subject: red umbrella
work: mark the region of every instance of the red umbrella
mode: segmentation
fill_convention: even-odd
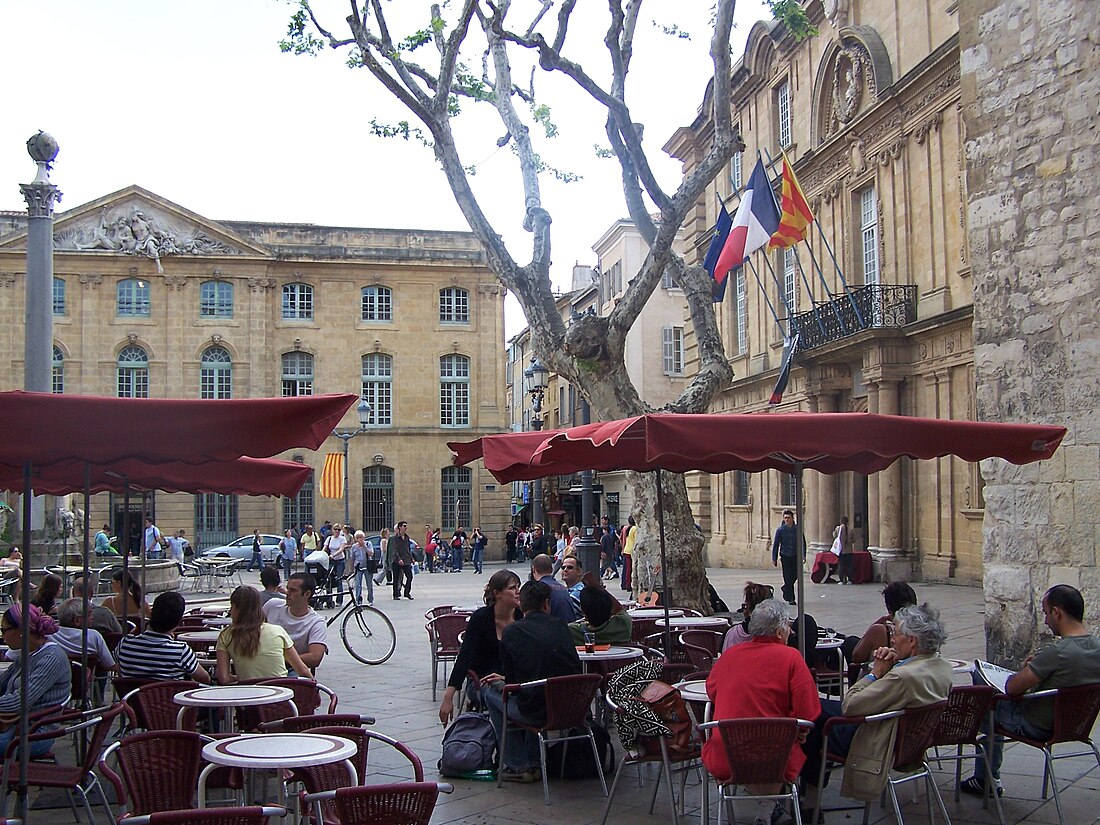
[[[902,456],[926,460],[952,454],[970,462],[997,456],[1017,465],[1050,458],[1067,432],[1062,426],[992,423],[858,413],[793,413],[745,414],[651,414],[554,431],[494,435],[447,445],[456,453],[455,464],[465,464],[482,457],[486,468],[501,482],[568,474],[587,469],[657,471],[657,511],[663,511],[660,471],[686,472],[695,470],[716,473],[738,470],[753,472],[774,468],[791,474],[796,478],[797,542],[802,545],[802,473],[807,467],[829,475],[850,470],[866,474],[883,470]],[[799,564],[798,594],[800,647],[804,638],[804,585],[802,568]],[[662,580],[666,592],[664,521],[659,519]]]
[[[90,493],[110,492],[122,493],[127,486],[137,490],[248,495],[296,496],[311,474],[311,467],[297,462],[243,457],[227,461],[209,461],[199,464],[164,462],[153,464],[135,459],[121,459],[106,465],[88,465],[81,461],[65,461],[33,466],[31,481],[34,493],[60,496],[84,491],[85,466],[89,469]],[[23,488],[23,467],[0,464],[0,489],[21,492]]]
[[[0,464],[21,465],[26,461],[42,464],[71,460],[105,464],[129,457],[152,463],[167,461],[198,463],[210,460],[224,461],[244,456],[265,458],[295,447],[318,449],[357,398],[347,394],[254,399],[212,400],[182,399],[131,399],[12,391],[0,393],[0,419],[4,432],[0,445]]]

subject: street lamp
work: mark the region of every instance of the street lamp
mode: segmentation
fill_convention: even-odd
[[[344,431],[334,430],[332,434],[343,442],[343,477],[344,499],[344,525],[347,526],[350,520],[349,481],[348,463],[349,441],[355,437],[365,432],[371,418],[372,408],[365,398],[361,398],[356,410],[359,422],[359,428],[351,431]]]
[[[523,372],[526,380],[526,391],[530,396],[532,404],[532,415],[531,426],[536,431],[541,431],[543,425],[542,408],[545,392],[548,386],[549,370],[539,362],[536,356],[532,355],[529,367]],[[541,524],[543,520],[542,484],[541,479],[535,479],[533,485],[532,524]]]

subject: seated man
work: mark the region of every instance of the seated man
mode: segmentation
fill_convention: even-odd
[[[122,633],[122,628],[116,616],[111,610],[93,603],[89,605],[89,627],[93,628],[102,634],[107,633]],[[72,591],[73,598],[78,599],[90,598],[87,594],[83,576],[79,575],[73,578]]]
[[[57,620],[60,625],[57,632],[49,637],[50,642],[60,645],[70,657],[77,659],[81,658],[83,647],[83,605],[81,599],[73,598],[64,602],[58,609]],[[116,663],[102,635],[89,625],[87,632],[88,650],[88,663],[94,667],[97,663],[103,670],[116,670]]]
[[[551,590],[546,583],[529,580],[520,590],[520,607],[524,617],[506,627],[501,637],[500,648],[502,673],[489,674],[482,679],[481,699],[488,708],[499,739],[503,728],[503,712],[502,689],[505,684],[516,684],[553,677],[581,673],[581,667],[575,645],[564,623],[550,615]],[[531,783],[541,779],[538,738],[519,728],[511,728],[505,754],[504,771],[501,778],[505,781]],[[532,726],[544,724],[546,719],[543,687],[509,695],[508,717]]]
[[[816,798],[822,743],[821,731],[826,720],[836,715],[859,716],[922,706],[947,699],[951,684],[952,666],[939,656],[939,649],[948,636],[937,611],[926,604],[902,608],[896,612],[892,647],[881,647],[874,651],[871,672],[848,691],[842,704],[832,700],[822,700],[822,714],[804,746],[807,759],[802,775],[807,784],[806,805],[811,806]],[[829,752],[847,757],[841,795],[865,801],[877,799],[885,787],[888,776],[897,719],[860,725],[838,725],[829,732]]]
[[[1083,623],[1084,605],[1082,594],[1072,586],[1061,584],[1050,588],[1042,599],[1044,623],[1058,639],[1044,646],[1025,660],[1023,668],[1010,677],[1005,687],[1007,696],[1019,697],[1030,691],[1073,686],[1100,682],[1100,639],[1089,633]],[[1053,729],[1053,702],[1049,698],[1026,701],[1000,701],[995,706],[996,723],[1013,733],[1040,740],[1048,739]],[[985,769],[984,752],[979,748],[973,776],[962,784],[962,791],[980,795],[985,793]],[[995,739],[992,746],[991,771],[1000,793],[999,774],[1003,756],[1003,742]],[[976,684],[981,679],[975,674]]]
[[[706,683],[708,696],[713,703],[713,719],[770,718],[817,719],[821,712],[817,689],[812,674],[797,650],[786,645],[792,632],[786,606],[778,600],[769,598],[755,605],[749,623],[750,641],[728,648],[714,664]],[[714,732],[703,746],[702,759],[709,772],[719,781],[729,780],[731,773],[722,739]],[[784,777],[788,783],[795,781],[805,761],[802,749],[796,744],[789,756]],[[782,792],[778,785],[749,786],[749,792],[755,794],[776,794]],[[777,813],[770,821],[776,821],[783,811],[776,803]],[[757,821],[768,821],[770,815],[757,816]]]
[[[632,621],[628,612],[600,585],[601,581],[597,580],[590,586],[586,585],[581,591],[579,599],[583,617],[581,621],[574,622],[569,625],[569,630],[576,645],[584,645],[586,632],[591,633],[597,644],[624,643],[631,641]],[[594,579],[594,574],[586,574]]]
[[[543,553],[535,556],[531,563],[531,579],[545,584],[551,589],[550,600],[550,610],[551,614],[567,624],[574,621],[577,617],[574,611],[572,601],[566,588],[553,577],[553,562],[550,556]]]
[[[179,624],[185,609],[185,598],[177,592],[169,591],[160,594],[153,603],[149,620],[149,629],[137,636],[126,636],[119,642],[115,654],[121,676],[127,678],[145,678],[157,680],[173,680],[190,679],[203,684],[211,684],[211,676],[198,661],[196,655],[186,643],[171,638],[170,634]]]
[[[260,573],[260,579],[263,589],[260,593],[261,605],[265,604],[273,599],[285,600],[285,590],[281,585],[281,580],[278,568],[270,565],[264,567]]]
[[[327,625],[324,618],[309,605],[317,586],[315,578],[310,573],[294,573],[286,580],[286,600],[271,599],[262,606],[265,620],[284,628],[293,640],[295,649],[306,666],[315,671],[328,651],[327,640]]]
[[[582,616],[580,601],[580,594],[585,588],[585,584],[582,578],[584,573],[581,561],[577,556],[566,556],[561,564],[562,581],[570,598],[573,614],[571,621],[579,620]]]

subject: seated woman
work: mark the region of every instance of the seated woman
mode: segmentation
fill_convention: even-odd
[[[30,713],[65,704],[70,697],[71,671],[69,660],[63,648],[56,644],[47,644],[47,638],[58,630],[58,624],[32,604],[27,607],[26,620],[20,604],[15,604],[7,608],[0,620],[0,629],[4,643],[14,651],[21,651],[24,632],[29,636],[29,657],[27,661],[28,692],[25,698]],[[21,658],[17,658],[0,677],[0,718],[9,722],[18,717],[24,698],[20,690],[22,669]],[[17,724],[10,724],[0,732],[0,753],[4,752],[19,730]],[[53,740],[43,740],[31,743],[30,752],[31,757],[40,757],[49,752]]]
[[[751,640],[749,629],[751,615],[755,607],[764,601],[773,597],[773,586],[748,581],[743,592],[744,601],[741,608],[741,612],[744,618],[742,622],[735,624],[725,636],[722,647],[723,652],[733,646]]]
[[[925,604],[901,608],[896,613],[891,647],[881,646],[872,653],[871,673],[857,681],[846,694],[842,703],[831,700],[822,701],[822,715],[803,748],[808,759],[801,773],[807,785],[807,805],[812,804],[818,778],[824,721],[836,715],[861,716],[925,705],[947,699],[952,680],[952,666],[938,654],[948,636],[937,610]],[[829,732],[829,752],[847,757],[841,795],[865,801],[877,799],[885,787],[897,719],[861,725],[837,725]]]
[[[7,557],[0,559],[0,575],[20,577],[22,574],[22,569],[23,561],[22,554],[18,547],[13,547]]]
[[[914,589],[906,582],[899,581],[888,584],[883,590],[883,594],[887,615],[879,618],[869,627],[858,641],[853,642],[854,636],[845,640],[844,651],[851,664],[862,664],[870,661],[875,650],[882,647],[892,647],[892,630],[895,615],[901,608],[918,604]]]
[[[505,628],[523,616],[519,608],[520,578],[511,570],[499,570],[491,576],[485,587],[483,597],[486,607],[479,608],[470,616],[461,647],[450,676],[439,710],[439,718],[445,726],[455,714],[454,697],[466,678],[468,671],[472,670],[481,676],[499,672],[501,668],[499,640]],[[470,695],[476,696],[480,687],[476,682],[471,685]]]
[[[35,594],[31,600],[31,604],[35,605],[44,613],[55,617],[59,604],[58,600],[63,582],[60,577],[54,574],[47,574],[41,581]]]
[[[232,623],[220,632],[216,645],[216,671],[218,683],[224,686],[238,680],[245,681],[285,677],[290,668],[303,678],[312,678],[310,670],[301,659],[290,636],[283,627],[266,622],[262,611],[259,592],[248,586],[239,586],[230,597],[230,616]],[[230,667],[231,660],[236,674]]]
[[[750,641],[725,650],[714,664],[706,683],[707,694],[713,704],[713,718],[717,720],[758,717],[815,720],[822,712],[817,689],[809,669],[797,650],[787,646],[791,631],[786,605],[773,598],[755,603],[749,625]],[[702,759],[709,772],[720,782],[729,779],[731,774],[721,736],[712,735],[703,746]],[[806,758],[797,743],[789,755],[784,776],[788,783],[796,780]],[[779,786],[749,786],[749,793],[774,794],[780,791]],[[768,814],[757,818],[767,822]]]
[[[580,591],[579,598],[583,619],[569,624],[569,629],[576,645],[584,645],[586,632],[591,633],[597,644],[624,643],[631,642],[632,620],[621,604],[604,589],[595,574],[590,573],[584,578],[593,580],[594,584],[585,581],[585,587]]]
[[[150,615],[151,607],[144,599],[141,586],[129,572],[119,569],[112,575],[112,595],[104,599],[101,606],[106,608],[120,618],[125,615],[127,619],[135,622],[140,628],[143,619],[147,619]]]

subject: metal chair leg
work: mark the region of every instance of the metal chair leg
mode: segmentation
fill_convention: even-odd
[[[612,802],[614,798],[621,775],[626,765],[628,756],[624,754],[624,756],[620,758],[607,799],[600,825],[606,825],[607,820]]]

